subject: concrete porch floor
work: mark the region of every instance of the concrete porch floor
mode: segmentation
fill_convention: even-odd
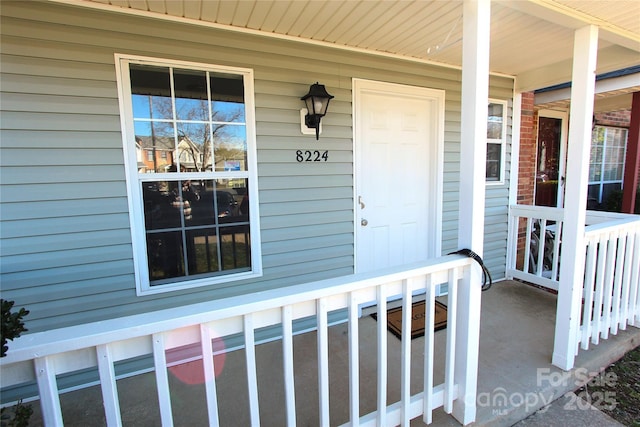
[[[477,411],[475,426],[511,426],[546,405],[579,387],[588,375],[594,375],[640,343],[640,329],[630,327],[587,351],[579,351],[574,370],[567,374],[550,364],[553,346],[556,297],[548,292],[517,282],[503,281],[482,294],[482,306]],[[215,362],[222,369],[216,379],[219,404],[225,410],[219,415],[222,426],[250,426],[244,350],[235,350]],[[261,426],[285,426],[281,341],[259,345],[256,350]],[[294,345],[297,426],[318,426],[317,367],[316,337],[314,331],[296,336]],[[174,426],[208,426],[204,387],[201,382],[198,362],[192,362],[169,374],[170,380]],[[153,372],[118,380],[123,426],[158,426],[160,419]],[[348,422],[349,389],[348,384],[348,345],[346,324],[330,327],[329,337],[330,389],[331,426]],[[362,416],[375,410],[376,382],[376,320],[364,315],[360,322],[360,412]],[[99,386],[62,394],[63,417],[67,426],[84,426],[105,425]],[[388,367],[389,379],[388,392],[389,402],[398,401],[400,384],[400,340],[389,333]],[[423,338],[412,339],[412,395],[422,382]],[[435,384],[443,382],[445,329],[436,333]],[[458,422],[440,408],[434,412],[433,426],[460,426]],[[34,410],[30,425],[42,425],[38,401],[31,403]],[[412,420],[411,426],[424,425],[420,419]]]

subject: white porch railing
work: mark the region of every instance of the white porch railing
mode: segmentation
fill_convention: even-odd
[[[625,330],[627,325],[640,326],[640,217],[636,215],[607,215],[603,213],[594,213],[588,216],[591,223],[585,230],[586,255],[581,326],[578,337],[582,349],[589,349],[589,341],[597,345],[600,338],[607,339],[610,331],[614,336],[619,329]]]
[[[317,327],[319,416],[318,425],[329,426],[329,354],[328,313],[337,310],[345,311],[349,337],[349,394],[338,398],[349,401],[349,425],[378,426],[409,425],[409,420],[421,416],[426,423],[431,423],[433,410],[441,406],[464,424],[474,421],[477,371],[479,329],[468,325],[479,325],[480,291],[468,293],[472,259],[452,254],[405,270],[388,270],[385,275],[374,277],[354,276],[333,279],[255,294],[50,331],[25,335],[11,343],[7,356],[0,361],[2,387],[37,380],[43,417],[46,426],[62,426],[63,421],[57,375],[98,367],[106,421],[109,426],[120,426],[122,421],[115,368],[116,362],[144,355],[153,355],[161,422],[164,427],[173,425],[175,405],[172,401],[167,369],[176,350],[195,347],[203,364],[206,398],[201,404],[207,408],[209,425],[218,425],[221,411],[217,397],[214,352],[218,338],[241,333],[244,339],[248,400],[251,425],[260,425],[260,403],[257,385],[256,330],[273,325],[282,326],[283,379],[286,408],[273,408],[279,412],[286,412],[287,426],[296,424],[296,380],[293,357],[293,326],[296,319],[315,318]],[[377,304],[377,411],[360,416],[359,367],[359,313],[362,306]],[[387,405],[387,300],[402,298],[403,320],[401,382],[400,401]],[[417,293],[425,296],[424,380],[421,392],[410,396],[411,360],[411,301]],[[434,385],[434,303],[436,285],[448,283],[448,322],[446,330],[446,358],[443,384]]]
[[[508,278],[513,278],[522,280],[558,291],[558,282],[563,213],[563,209],[526,205],[516,205],[509,208],[509,222],[507,268],[506,274]]]
[[[640,216],[606,212],[588,211],[586,216],[585,239],[586,262],[582,298],[582,314],[576,342],[585,350],[589,348],[589,343],[598,344],[600,338],[604,339],[629,325],[640,327]],[[519,279],[558,291],[559,269],[562,261],[561,252],[563,209],[518,205],[510,207],[509,251],[507,263],[507,277]]]

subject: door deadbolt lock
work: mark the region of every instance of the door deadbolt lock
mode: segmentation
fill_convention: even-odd
[[[366,219],[362,219],[361,221],[361,225],[363,226],[367,226],[368,225],[368,221]]]

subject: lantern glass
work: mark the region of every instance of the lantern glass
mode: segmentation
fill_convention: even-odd
[[[320,123],[321,118],[326,114],[329,102],[334,97],[327,92],[324,85],[322,85],[317,82],[317,83],[311,85],[308,93],[300,99],[305,102],[307,113],[304,120],[307,127],[316,129],[316,138],[318,140]]]

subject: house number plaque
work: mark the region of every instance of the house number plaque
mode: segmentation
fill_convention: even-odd
[[[296,162],[324,162],[328,161],[328,150],[323,151],[315,150],[296,150]]]

